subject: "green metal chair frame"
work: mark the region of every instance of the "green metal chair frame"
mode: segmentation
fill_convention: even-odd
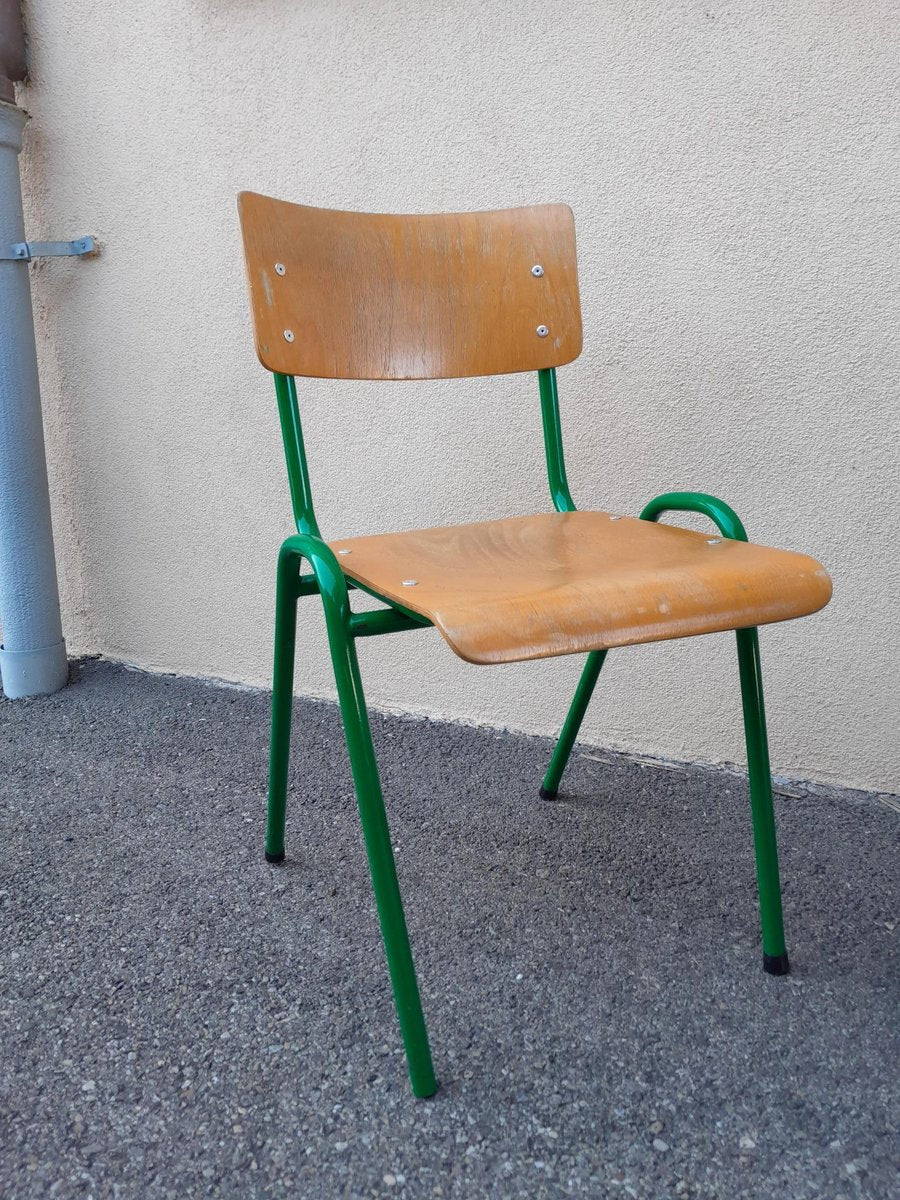
[[[356,639],[430,626],[430,621],[379,596],[389,607],[358,613],[351,610],[349,592],[357,585],[346,577],[334,552],[322,538],[314,511],[295,378],[274,372],[274,378],[294,516],[298,532],[285,540],[278,556],[271,742],[265,856],[270,863],[283,862],[298,600],[311,595],[321,596],[338,696],[380,924],[413,1092],[419,1098],[434,1095],[437,1086],[400,894],[389,829],[356,652]],[[764,970],[777,976],[788,973],[757,628],[735,630],[748,758],[751,807],[761,918]],[[538,371],[546,465],[552,503],[558,512],[575,511],[566,476],[555,368]],[[555,797],[608,651],[590,652],[539,793],[545,800]],[[658,496],[643,508],[641,519],[655,521],[666,512],[692,512],[706,515],[727,539],[748,540],[742,523],[727,503],[704,493],[674,492]],[[301,573],[304,561],[311,571]]]
[[[463,604],[475,593],[470,628],[496,638],[492,645],[454,642],[444,605],[449,586],[433,579],[417,594],[416,611],[377,589],[397,586],[383,559],[396,552],[395,566],[424,553],[421,540],[397,551],[399,535],[337,548],[357,565],[345,572],[334,549],[323,539],[315,516],[295,376],[386,380],[465,377],[537,370],[549,492],[557,514],[575,514],[563,453],[556,369],[579,356],[582,340],[573,215],[564,204],[476,213],[419,216],[351,213],[298,206],[249,192],[239,198],[257,355],[274,377],[296,532],[284,541],[278,559],[266,860],[283,861],[298,607],[300,597],[320,596],[381,930],[413,1091],[419,1097],[431,1096],[437,1087],[398,883],[389,829],[356,652],[356,639],[436,626],[462,657],[484,662],[590,651],[539,793],[554,799],[610,646],[803,616],[827,603],[831,586],[826,572],[812,559],[757,547],[728,549],[739,583],[737,600],[718,576],[710,583],[694,559],[685,568],[701,611],[715,588],[721,607],[693,613],[693,624],[666,623],[660,616],[670,610],[657,574],[649,585],[640,571],[622,583],[643,621],[629,631],[612,627],[630,609],[599,588],[618,583],[614,559],[580,591],[575,561],[588,538],[585,514],[564,520],[545,513],[521,521],[581,530],[564,545],[555,531],[545,566],[552,572],[556,546],[563,564],[540,602],[519,594],[532,574],[528,546],[506,561],[526,566],[507,594],[498,598],[474,581],[462,589]],[[735,628],[746,740],[765,972],[788,973],[757,628]],[[711,495],[674,491],[654,498],[639,515],[650,523],[670,512],[700,513],[716,524],[722,539],[671,530],[672,538],[721,545],[723,539],[747,542],[744,526],[729,506]],[[496,614],[507,600],[523,604],[514,633],[522,639],[499,655],[496,627],[485,623],[487,608]],[[358,587],[382,603],[375,611],[353,612],[349,596]],[[796,559],[800,591],[788,585],[784,562]],[[751,568],[761,551],[783,564]],[[471,534],[487,538],[486,562],[496,550],[491,533]],[[620,547],[625,524],[613,526]]]

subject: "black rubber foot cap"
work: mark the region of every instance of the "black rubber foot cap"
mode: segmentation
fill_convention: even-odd
[[[283,850],[276,854],[271,854],[267,851],[265,851],[265,859],[267,863],[274,864],[282,863],[285,859],[285,851]]]
[[[790,970],[788,957],[787,953],[777,956],[773,956],[764,954],[764,969],[766,973],[778,976],[788,975]]]
[[[556,800],[558,793],[555,791],[550,791],[541,786],[539,790],[539,795],[541,799],[549,801]]]

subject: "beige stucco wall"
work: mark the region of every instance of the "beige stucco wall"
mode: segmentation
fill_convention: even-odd
[[[154,668],[263,684],[269,679],[274,551],[291,526],[271,385],[251,351],[234,197],[244,187],[314,204],[376,210],[454,210],[564,199],[577,213],[586,352],[560,379],[570,475],[577,503],[634,512],[655,493],[675,487],[714,491],[733,503],[756,538],[820,556],[835,575],[835,600],[823,614],[763,632],[774,765],[783,774],[890,790],[900,787],[897,617],[898,423],[897,9],[890,0],[780,3],[506,0],[158,0],[31,0],[26,6],[34,78],[22,96],[34,117],[23,162],[32,237],[97,235],[105,248],[97,261],[41,263],[33,274],[65,627],[69,645]],[[535,382],[527,376],[493,382],[411,385],[306,385],[302,391],[322,528],[335,536],[546,508]],[[583,733],[594,743],[689,759],[743,761],[737,682],[729,636],[615,652]],[[360,650],[371,701],[383,706],[550,733],[556,730],[579,671],[573,659],[488,670],[460,663],[433,632],[365,642]],[[328,696],[332,691],[320,617],[308,601],[300,641],[298,690]]]

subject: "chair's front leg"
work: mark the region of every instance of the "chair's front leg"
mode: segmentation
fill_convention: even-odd
[[[279,864],[285,858],[285,821],[291,728],[296,633],[297,587],[299,561],[295,556],[283,554],[279,557],[276,586],[275,635],[268,791],[268,808],[265,853],[266,861]]]
[[[749,783],[761,920],[764,970],[775,975],[786,975],[790,970],[785,944],[774,813],[757,628],[747,628],[736,631],[748,765]]]
[[[546,772],[539,794],[542,799],[551,800],[556,798],[560,782],[567,765],[584,717],[608,651],[602,650],[589,653],[561,732]]]
[[[299,592],[307,589],[308,579],[299,580],[299,563],[305,558],[313,568],[314,586],[322,597],[331,656],[379,919],[413,1092],[420,1097],[432,1096],[437,1087],[398,883],[391,841],[357,659],[345,578],[333,552],[321,539],[303,534],[289,537],[282,546],[279,558],[276,608],[276,645],[268,826],[266,857],[275,862],[284,857],[284,828],[296,621],[296,603]]]
[[[401,898],[378,770],[363,693],[354,641],[348,636],[331,636],[331,645],[343,721],[376,903],[413,1092],[418,1097],[432,1097],[437,1087]]]

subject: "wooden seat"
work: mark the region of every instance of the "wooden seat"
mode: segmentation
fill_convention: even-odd
[[[526,660],[748,627],[806,615],[824,607],[831,595],[831,581],[822,566],[809,556],[602,512],[549,513],[331,542],[345,574],[370,590],[429,619],[461,658],[472,663],[489,664]]]

